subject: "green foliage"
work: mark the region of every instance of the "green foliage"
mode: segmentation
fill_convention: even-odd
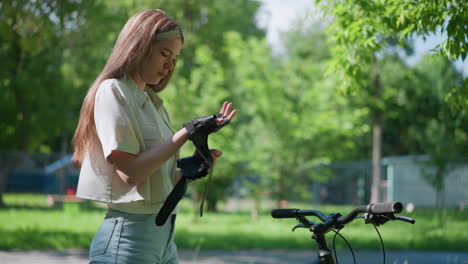
[[[453,87],[450,91],[446,97],[446,100],[451,107],[452,112],[462,112],[465,116],[467,115],[468,103],[468,78],[465,78],[465,79],[462,86],[460,87]]]
[[[445,42],[434,48],[450,59],[465,59],[468,52],[468,44],[466,36],[466,17],[468,10],[468,4],[465,0],[453,1],[431,1],[421,2],[390,0],[367,1],[363,0],[349,0],[321,1],[317,3],[332,16],[333,20],[328,29],[332,44],[331,51],[332,57],[327,70],[339,79],[339,88],[347,92],[357,94],[361,99],[358,105],[369,109],[371,114],[370,118],[374,128],[382,127],[382,118],[393,120],[389,126],[401,123],[409,125],[410,129],[403,128],[407,141],[412,148],[422,145],[425,152],[431,155],[433,164],[437,167],[437,176],[429,181],[436,189],[440,189],[449,162],[454,159],[454,155],[441,155],[456,146],[454,132],[462,127],[460,121],[454,127],[451,120],[456,115],[456,121],[460,119],[460,114],[453,114],[449,117],[441,105],[438,96],[430,97],[437,105],[437,110],[424,107],[424,104],[414,104],[425,109],[413,109],[410,115],[418,115],[420,119],[412,117],[410,122],[401,122],[401,118],[406,121],[400,110],[395,108],[394,99],[399,99],[396,104],[401,104],[407,94],[420,96],[422,92],[415,92],[404,83],[417,79],[418,89],[435,86],[438,95],[446,93],[449,102],[463,106],[466,98],[462,96],[466,91],[466,82],[462,89],[461,84],[457,75],[437,75],[439,79],[431,79],[428,72],[424,77],[417,73],[412,75],[393,68],[390,73],[380,58],[388,54],[387,47],[397,40],[400,45],[405,46],[405,40],[415,34],[425,36],[437,32],[445,34],[446,38]],[[373,137],[373,161],[380,158],[381,140],[377,135]],[[391,140],[399,139],[400,131],[385,127],[383,135]],[[379,175],[374,173],[373,178],[374,186],[378,186]],[[427,126],[427,118],[418,113],[437,119]],[[378,197],[378,188],[373,188],[373,198]],[[444,90],[440,88],[440,79],[443,79]],[[423,134],[418,124],[423,124]],[[388,132],[397,134],[386,136]],[[446,66],[449,71],[454,67]],[[425,78],[431,81],[425,84]],[[465,113],[467,108],[462,108]],[[390,144],[390,148],[395,148]]]
[[[105,61],[105,55],[109,54],[113,44],[109,40],[109,32],[117,32],[115,18],[122,15],[117,10],[107,9],[103,2],[86,0],[84,1],[49,1],[45,2],[29,1],[6,1],[0,5],[1,60],[6,63],[1,64],[0,85],[2,90],[1,103],[1,111],[5,114],[0,123],[1,139],[0,148],[4,150],[19,150],[37,152],[67,151],[67,146],[75,127],[83,96],[90,84]],[[105,24],[106,28],[94,26],[97,24]]]
[[[356,147],[350,138],[361,127],[352,125],[354,119],[359,118],[359,113],[349,109],[343,97],[337,96],[333,93],[329,82],[323,79],[322,67],[328,55],[321,53],[324,36],[317,32],[305,32],[302,39],[296,41],[297,45],[290,48],[288,58],[283,61],[273,57],[265,41],[252,38],[243,41],[238,34],[230,33],[226,35],[230,44],[226,49],[234,67],[227,76],[240,111],[237,118],[239,125],[236,129],[236,134],[245,162],[247,175],[258,175],[260,179],[260,186],[270,186],[271,194],[278,200],[303,197],[309,193],[308,186],[314,179],[311,169],[314,165],[336,159],[345,158],[343,148],[333,152],[338,141],[347,151],[348,158],[356,151]]]
[[[464,148],[465,126],[463,121],[466,117],[463,111],[452,111],[449,105],[445,102],[444,95],[453,87],[460,85],[463,77],[455,69],[448,59],[439,57],[424,57],[416,67],[408,67],[396,55],[387,55],[381,60],[382,82],[385,87],[383,94],[383,100],[385,107],[385,112],[383,125],[386,129],[384,135],[384,145],[383,150],[385,155],[427,154],[434,155],[437,147],[446,147],[453,150],[448,154],[443,154],[447,160],[456,160],[461,156],[466,155]],[[436,132],[434,127],[429,130],[434,132],[428,132],[429,127],[436,125],[442,129],[446,129],[449,134],[444,133],[440,130]],[[437,143],[436,138],[440,139]],[[449,142],[454,140],[453,144]]]
[[[93,1],[89,0],[71,1],[49,1],[42,3],[36,1],[19,0],[0,3],[0,30],[1,34],[0,57],[4,62],[0,69],[0,86],[3,92],[0,98],[0,109],[4,117],[0,122],[0,150],[20,150],[34,152],[46,152],[71,151],[68,146],[75,129],[82,101],[88,89],[101,70],[110,54],[119,32],[128,18],[141,9],[152,8],[161,8],[174,17],[184,30],[187,39],[174,81],[163,95],[168,103],[175,128],[179,128],[181,124],[195,117],[215,113],[229,94],[223,89],[225,85],[224,70],[226,60],[223,48],[224,35],[218,32],[232,30],[242,35],[263,36],[264,32],[256,27],[254,17],[260,3],[251,1],[234,2],[230,1],[212,1],[205,3],[198,1],[126,1]],[[229,151],[224,142],[233,133],[231,128],[223,129],[224,138],[219,138],[213,146]],[[217,171],[232,177],[235,171],[220,167]],[[193,152],[184,150],[183,155]]]
[[[468,154],[466,142],[467,135],[466,116],[464,111],[452,111],[445,101],[444,96],[450,88],[458,86],[462,81],[462,75],[455,70],[452,64],[447,58],[439,57],[426,57],[414,68],[406,68],[396,56],[389,56],[384,59],[382,65],[382,71],[386,73],[382,79],[385,86],[384,98],[386,107],[384,122],[384,127],[387,127],[384,143],[384,153],[403,154],[411,153],[418,154],[428,154],[431,158],[428,168],[424,174],[427,180],[439,194],[444,187],[444,177],[459,160]]]
[[[398,14],[395,28],[395,20],[392,19],[388,26],[393,27],[396,31],[401,32],[401,37],[407,37],[414,33],[425,36],[435,32],[445,33],[448,37],[443,43],[434,48],[440,50],[440,53],[453,60],[460,58],[464,60],[468,53],[468,44],[466,34],[466,17],[468,14],[468,4],[466,1],[448,0],[429,2],[422,4],[417,4],[406,1],[389,0],[383,3],[387,7],[385,11],[388,15]]]
[[[38,4],[10,1],[1,4],[0,8],[1,54],[0,83],[3,94],[1,98],[1,110],[4,116],[0,122],[0,128],[2,135],[2,149],[13,143],[12,149],[26,149],[30,142],[29,131],[45,120],[52,121],[56,116],[58,120],[65,118],[60,115],[55,115],[48,105],[57,106],[44,90],[40,89],[42,85],[49,88],[49,92],[59,95],[63,94],[61,87],[63,82],[59,69],[62,58],[60,52],[56,51],[53,43],[59,40],[61,25],[68,15],[61,7],[48,4],[42,6]],[[48,130],[53,133],[57,133],[59,127],[51,125]],[[35,112],[42,106],[48,106],[45,111]],[[37,76],[49,76],[45,79],[37,78]],[[50,18],[52,15],[56,16],[55,22]],[[40,140],[44,140],[43,134]]]
[[[447,37],[443,43],[433,48],[452,60],[460,58],[464,60],[468,52],[468,43],[466,35],[466,19],[468,12],[468,3],[463,0],[449,0],[420,2],[393,0],[368,1],[364,0],[324,1],[318,0],[318,5],[332,15],[334,19],[328,30],[333,43],[332,48],[333,59],[329,65],[329,70],[334,73],[338,72],[338,78],[343,81],[341,87],[345,89],[360,89],[369,85],[370,80],[368,73],[374,55],[385,47],[385,41],[390,38],[397,38],[400,44],[404,44],[404,39],[416,34],[425,37],[438,31]],[[462,99],[456,99],[454,103]]]
[[[0,69],[0,88],[4,91],[0,99],[0,109],[4,117],[0,122],[1,150],[20,150],[36,152],[47,152],[58,151],[65,146],[65,152],[75,128],[84,95],[101,70],[110,54],[119,32],[129,17],[144,8],[162,8],[175,18],[182,26],[186,34],[187,43],[182,56],[185,63],[179,70],[180,74],[186,77],[190,75],[196,59],[195,52],[203,45],[223,64],[222,46],[223,36],[217,32],[233,30],[247,34],[260,36],[264,33],[254,25],[254,16],[259,4],[252,1],[242,1],[242,5],[235,4],[231,1],[212,1],[209,5],[196,1],[93,1],[89,0],[71,1],[48,1],[44,3],[25,0],[17,0],[0,3],[0,58],[3,62]]]

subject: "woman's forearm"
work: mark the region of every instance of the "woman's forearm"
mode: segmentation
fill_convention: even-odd
[[[133,155],[121,152],[117,153],[112,153],[111,156],[113,162],[119,175],[123,181],[130,185],[139,185],[145,182],[147,178],[157,170],[160,166],[174,155],[188,139],[188,134],[187,129],[183,128],[178,131],[169,139],[159,145],[149,149],[137,155]]]

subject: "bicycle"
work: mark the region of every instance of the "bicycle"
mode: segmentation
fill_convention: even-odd
[[[292,231],[298,228],[307,228],[313,233],[312,238],[316,241],[316,245],[318,250],[318,258],[313,264],[337,264],[338,262],[336,254],[335,243],[336,236],[338,235],[344,240],[351,251],[354,263],[356,262],[354,253],[350,245],[344,237],[338,232],[347,224],[358,218],[364,218],[366,224],[372,224],[379,236],[383,251],[383,262],[385,263],[386,259],[384,246],[382,238],[376,226],[382,225],[391,220],[398,220],[414,224],[415,220],[408,217],[394,215],[403,211],[403,206],[401,202],[394,202],[392,203],[372,203],[368,205],[358,207],[344,216],[338,213],[334,213],[327,215],[317,210],[283,209],[275,209],[271,211],[272,218],[296,218],[300,223],[293,228]],[[325,235],[332,231],[336,233],[333,239],[334,251],[334,257],[328,246]],[[310,221],[304,216],[314,216],[320,219],[322,222],[316,222]],[[365,213],[362,215],[358,214]]]

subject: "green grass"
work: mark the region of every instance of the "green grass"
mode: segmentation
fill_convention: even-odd
[[[0,209],[0,249],[49,249],[88,248],[92,239],[104,216],[105,210],[88,203],[66,203],[62,209],[47,207],[45,196],[28,194],[6,194],[4,197],[7,208]],[[248,211],[233,213],[224,212],[216,213],[205,213],[203,218],[193,217],[190,201],[185,199],[181,206],[181,211],[178,216],[176,234],[176,242],[179,248],[228,249],[245,249],[249,248],[266,249],[284,248],[295,249],[305,249],[314,248],[310,232],[304,228],[291,232],[292,227],[297,223],[295,219],[272,219],[269,213],[271,205],[259,214],[258,219],[254,221]],[[412,214],[403,214],[417,220],[415,225],[400,222],[390,222],[379,228],[384,240],[386,249],[423,250],[468,250],[468,211],[460,212],[456,210],[445,210],[441,212],[431,209],[417,209]],[[380,243],[377,234],[372,226],[364,224],[362,219],[358,219],[344,228],[341,233],[352,245],[354,249],[380,249]],[[326,213],[340,212],[344,213],[351,210],[353,206],[322,206],[318,209]],[[311,205],[292,204],[291,207],[312,209]],[[341,239],[337,237],[337,247],[342,248],[346,247]],[[328,236],[331,245],[332,232]]]

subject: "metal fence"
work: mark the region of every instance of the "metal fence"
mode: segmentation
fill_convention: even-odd
[[[400,201],[406,204],[412,203],[414,206],[425,207],[433,207],[437,205],[437,193],[433,186],[428,183],[427,177],[435,173],[435,168],[430,163],[430,157],[425,155],[420,155],[416,156],[408,156],[386,157],[382,159],[381,166],[381,173],[380,196],[379,201],[383,202],[388,201]],[[323,183],[314,183],[312,190],[315,203],[330,204],[367,204],[370,200],[370,194],[372,179],[372,171],[371,162],[358,162],[336,163],[319,166],[320,169],[327,169],[332,175],[331,179],[327,182]],[[450,168],[447,172],[444,178],[444,187],[440,194],[444,206],[449,207],[461,207],[468,203],[468,164],[464,163],[451,163]]]
[[[428,182],[427,178],[434,178],[437,169],[431,165],[429,156],[406,156],[402,157],[389,157],[382,160],[388,178],[387,183],[387,200],[400,201],[406,204],[411,203],[416,206],[431,207],[437,205],[437,193],[433,186]],[[444,177],[443,189],[441,190],[439,198],[444,206],[453,207],[457,207],[468,201],[468,164],[462,163],[450,163]]]
[[[67,189],[75,189],[78,180],[79,170],[75,168],[71,165],[71,155],[64,153],[52,153],[48,154],[17,152],[10,152],[6,153],[0,153],[0,192],[25,192],[38,193],[61,194],[65,193]]]
[[[361,161],[359,162],[347,162],[333,163],[326,165],[321,165],[314,168],[314,173],[328,174],[329,179],[325,182],[314,182],[312,187],[313,199],[313,203],[318,204],[363,204],[368,202],[370,198],[370,191],[372,180],[372,168],[370,162]]]

